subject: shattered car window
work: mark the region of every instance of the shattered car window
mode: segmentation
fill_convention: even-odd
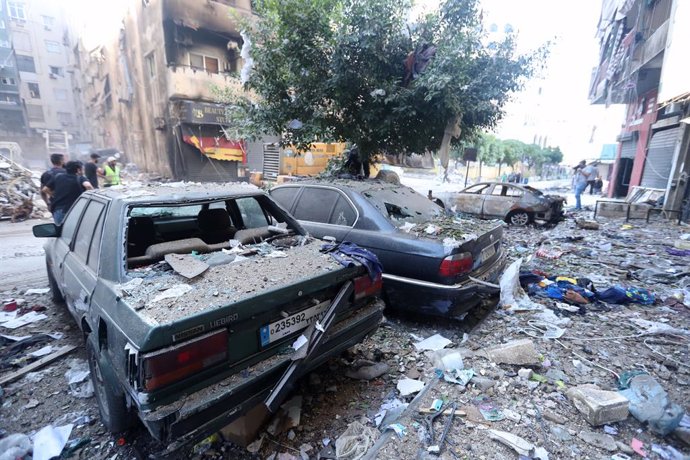
[[[197,216],[202,209],[202,205],[195,205],[191,206],[170,206],[160,207],[156,206],[148,207],[136,207],[131,210],[130,217],[188,217]]]
[[[538,196],[541,196],[545,194],[541,191],[530,186],[524,186],[525,189],[529,191]]]
[[[443,209],[422,195],[406,187],[399,187],[397,188],[387,188],[383,189],[369,190],[363,193],[364,197],[371,203],[385,216],[394,223],[401,222],[421,223],[426,222],[440,216],[444,213]]]

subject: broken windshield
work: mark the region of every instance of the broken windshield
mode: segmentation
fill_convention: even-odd
[[[407,187],[400,186],[395,188],[391,188],[371,189],[363,192],[364,197],[371,203],[385,216],[398,227],[399,223],[409,222],[414,223],[421,223],[429,221],[443,214],[443,209],[439,206],[422,195]]]

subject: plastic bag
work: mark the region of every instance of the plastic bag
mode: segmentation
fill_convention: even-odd
[[[336,455],[339,460],[356,460],[361,459],[374,444],[380,435],[379,431],[363,425],[356,421],[349,424],[347,428],[340,437],[336,440],[335,445]]]
[[[540,310],[544,308],[541,305],[531,301],[520,285],[519,278],[522,259],[516,259],[504,272],[499,281],[500,289],[500,303],[503,308],[513,312],[517,311]]]

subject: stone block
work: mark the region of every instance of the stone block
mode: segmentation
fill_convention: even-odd
[[[535,350],[533,342],[527,339],[513,341],[490,348],[486,351],[488,358],[492,361],[500,364],[525,365],[536,365],[540,364],[539,356]]]
[[[620,421],[625,420],[630,412],[628,408],[629,400],[618,392],[603,390],[595,385],[587,384],[571,388],[567,394],[575,406],[583,415],[587,422],[594,426],[597,426]]]

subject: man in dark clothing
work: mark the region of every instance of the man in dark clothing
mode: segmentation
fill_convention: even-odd
[[[66,173],[59,174],[50,180],[41,190],[51,197],[51,204],[50,209],[53,214],[54,221],[57,225],[61,224],[67,212],[73,204],[85,190],[90,190],[94,188],[83,175],[83,163],[80,161],[69,161],[65,166]]]
[[[50,180],[59,174],[65,173],[64,164],[64,155],[55,153],[50,155],[50,160],[52,165],[51,169],[50,169],[43,173],[40,179],[41,187],[41,196],[50,210],[50,199],[48,195],[43,192],[43,187],[45,187]]]
[[[85,175],[89,182],[95,189],[99,188],[98,183],[98,161],[100,157],[97,153],[90,153],[90,161],[86,163],[84,167],[84,171]]]

